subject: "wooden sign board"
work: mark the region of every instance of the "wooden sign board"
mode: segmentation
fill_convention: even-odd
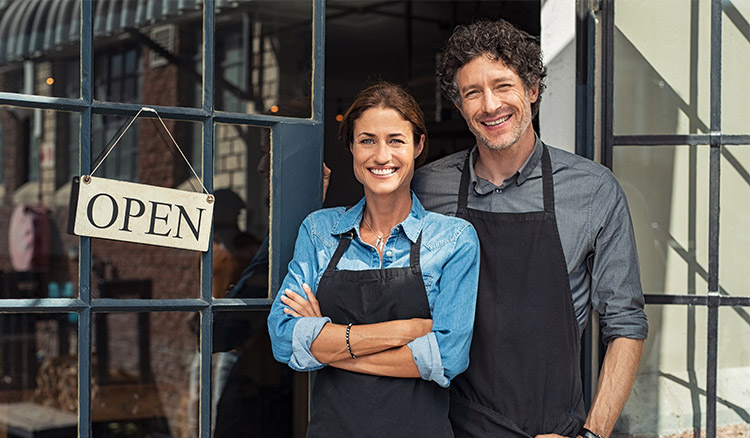
[[[207,251],[210,240],[214,202],[213,196],[205,194],[89,176],[74,177],[71,193],[70,212],[68,231],[75,235],[161,246],[198,251]]]

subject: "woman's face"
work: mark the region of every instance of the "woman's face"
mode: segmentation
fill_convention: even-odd
[[[370,108],[362,113],[354,123],[353,141],[350,146],[353,157],[353,167],[355,176],[359,182],[363,184],[366,195],[382,195],[399,194],[404,192],[408,195],[414,171],[414,165],[415,159],[422,151],[425,139],[423,134],[418,144],[414,144],[412,125],[397,112],[390,108]]]

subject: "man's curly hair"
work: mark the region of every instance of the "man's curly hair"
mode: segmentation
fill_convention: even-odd
[[[543,63],[540,45],[537,38],[517,28],[505,20],[494,21],[483,19],[466,26],[462,25],[456,28],[443,49],[437,76],[444,96],[453,103],[460,104],[461,100],[455,79],[457,71],[463,66],[479,56],[485,55],[494,60],[501,60],[519,76],[527,90],[535,86],[539,87],[539,96],[531,106],[532,117],[536,116],[545,86],[544,80],[547,75],[547,70]]]

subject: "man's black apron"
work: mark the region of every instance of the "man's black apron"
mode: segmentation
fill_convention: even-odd
[[[471,222],[477,231],[481,246],[481,262],[476,317],[468,370],[454,379],[451,385],[451,404],[450,417],[456,437],[531,437],[543,433],[555,433],[565,436],[575,436],[583,425],[585,415],[583,401],[579,363],[580,341],[576,319],[574,314],[566,265],[556,222],[552,172],[547,146],[543,146],[542,165],[544,211],[521,213],[492,213],[468,208],[469,172],[470,161],[467,153],[461,179],[457,215]]]
[[[453,433],[448,420],[449,392],[435,383],[416,378],[398,378],[374,376],[326,367],[317,372],[313,388],[311,419],[306,436],[331,438],[344,437],[416,437],[427,436],[431,438],[452,437]],[[336,265],[353,238],[350,233],[340,237],[339,244],[318,286],[317,296],[322,314],[330,318],[335,324],[369,324],[401,319],[432,318],[419,262],[421,235],[410,247],[410,267],[356,271],[337,270]]]

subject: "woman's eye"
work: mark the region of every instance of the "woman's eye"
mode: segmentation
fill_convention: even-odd
[[[369,145],[375,144],[374,140],[372,139],[366,138],[368,139],[363,139],[359,142],[362,144]]]
[[[405,141],[401,139],[391,139],[391,143],[399,144],[405,144]]]

